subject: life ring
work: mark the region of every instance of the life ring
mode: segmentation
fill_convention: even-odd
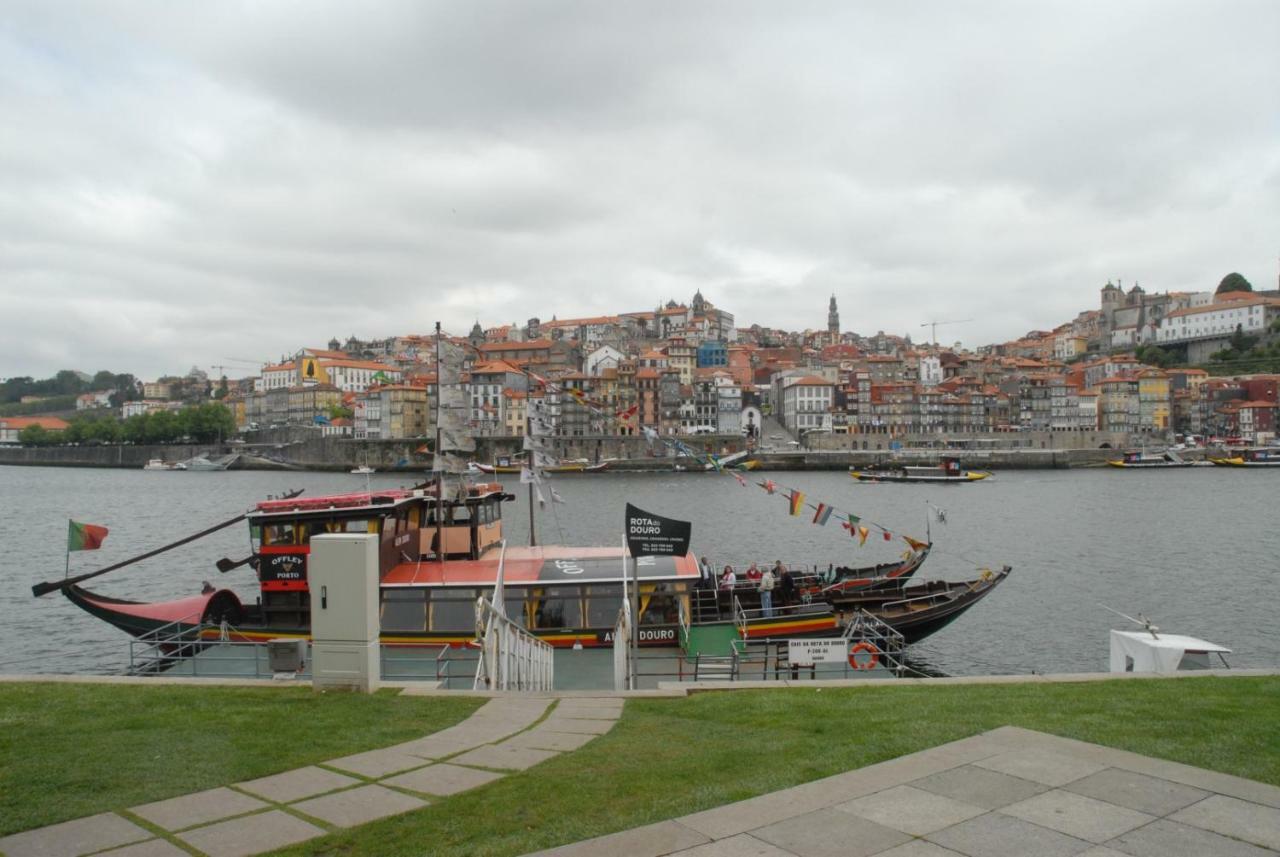
[[[875,668],[879,663],[880,650],[873,643],[866,641],[860,641],[851,648],[848,657],[848,661],[851,667],[856,670],[870,670]],[[868,653],[871,657],[865,662],[859,661],[857,657],[862,652]]]

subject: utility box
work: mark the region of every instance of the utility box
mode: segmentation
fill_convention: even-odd
[[[268,661],[269,667],[273,673],[298,673],[302,671],[305,665],[306,641],[301,639],[293,639],[283,638],[268,641],[267,646]]]
[[[371,692],[377,688],[380,679],[379,610],[379,568],[377,535],[360,533],[356,534],[322,534],[311,537],[308,576],[311,618],[313,687],[318,690],[343,689]]]

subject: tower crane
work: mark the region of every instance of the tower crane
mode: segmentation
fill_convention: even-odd
[[[972,321],[972,318],[968,319],[941,321],[933,321],[922,323],[920,327],[930,327],[933,344],[937,344],[936,330],[937,326],[963,323]]]

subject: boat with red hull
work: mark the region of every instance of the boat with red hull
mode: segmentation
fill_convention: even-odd
[[[682,642],[682,620],[693,616],[690,598],[707,587],[694,555],[628,558],[621,547],[507,546],[502,560],[502,505],[513,498],[497,482],[468,485],[448,498],[437,498],[434,486],[264,500],[243,516],[249,523],[253,553],[241,562],[220,561],[220,571],[247,564],[256,572],[259,594],[253,603],[244,603],[233,590],[206,585],[202,593],[172,601],[145,603],[103,596],[81,586],[78,578],[41,586],[60,589],[75,605],[131,634],[262,642],[273,638],[309,638],[310,610],[307,570],[312,534],[360,532],[377,535],[379,548],[381,640],[384,645],[435,647],[467,644],[475,638],[475,603],[493,590],[501,560],[508,615],[549,644],[559,647],[610,645],[626,579],[638,578],[640,597],[637,625],[642,646],[673,646]],[[767,632],[821,636],[834,632],[845,604],[889,615],[892,603],[939,593],[904,586],[928,556],[932,545],[924,544],[895,562],[859,568],[832,568],[825,574],[796,572],[797,596],[825,608],[824,615],[797,618]],[[954,598],[955,615],[978,599]],[[902,615],[903,625],[918,625],[913,615]]]

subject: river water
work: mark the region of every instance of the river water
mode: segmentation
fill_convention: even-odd
[[[662,515],[693,521],[693,549],[717,566],[766,562],[863,565],[895,559],[905,546],[873,536],[860,549],[834,517],[825,528],[789,515],[785,496],[768,494],[753,483],[767,477],[898,532],[924,538],[930,502],[946,511],[946,522],[931,524],[936,549],[918,576],[957,579],[976,576],[979,567],[1013,566],[1010,579],[952,625],[912,648],[913,662],[953,675],[1106,670],[1109,629],[1129,627],[1100,604],[1134,615],[1142,611],[1169,632],[1196,635],[1233,648],[1232,666],[1273,668],[1280,663],[1280,537],[1276,524],[1280,471],[1190,468],[1155,472],[1099,470],[1005,472],[986,482],[953,486],[860,484],[837,472],[753,473],[746,489],[726,474],[615,474],[560,477],[554,483],[565,501],[537,515],[540,543],[619,544],[626,501]],[[303,487],[309,495],[363,489],[366,478],[347,474],[240,472],[202,473],[92,469],[0,467],[0,608],[0,673],[119,672],[128,661],[127,636],[79,610],[57,593],[33,599],[31,585],[63,576],[67,518],[108,526],[111,532],[102,550],[71,554],[71,575],[105,566],[235,516],[268,495]],[[204,580],[235,589],[245,601],[254,598],[253,572],[243,567],[222,576],[212,565],[219,557],[244,558],[250,547],[243,522],[198,542],[93,581],[91,588],[103,594],[140,601],[196,594]],[[508,537],[518,544],[527,539],[528,511],[522,486],[505,479],[518,499],[504,510]],[[407,484],[412,474],[372,475],[374,487]]]

